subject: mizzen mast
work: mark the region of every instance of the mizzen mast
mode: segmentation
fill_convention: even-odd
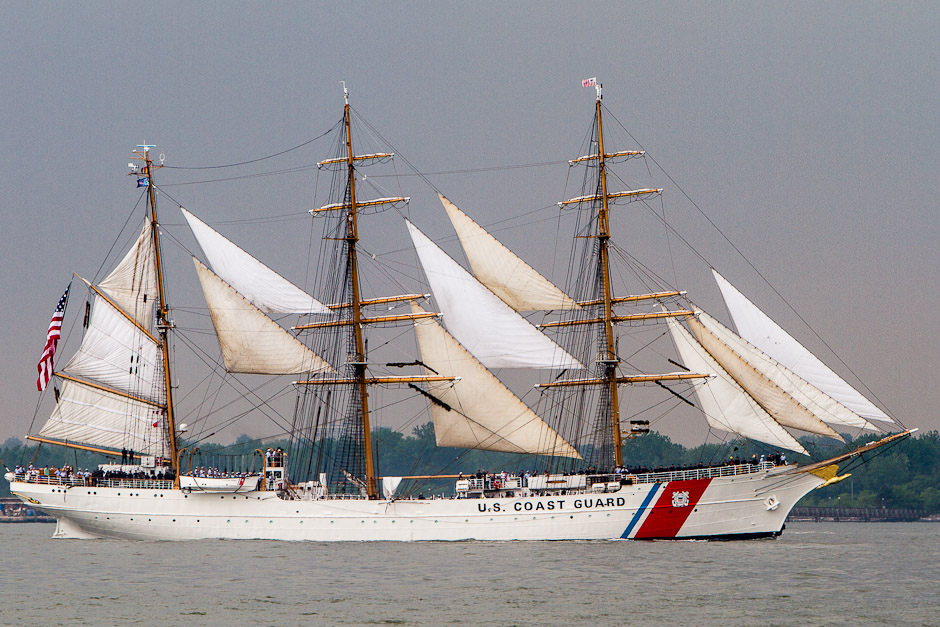
[[[153,181],[153,169],[162,167],[163,156],[160,165],[154,165],[149,151],[154,145],[138,145],[132,159],[144,161],[144,165],[141,169],[142,178],[146,181],[148,202],[150,213],[151,234],[154,250],[154,260],[158,299],[158,307],[156,313],[156,322],[163,365],[166,398],[165,436],[170,446],[171,466],[178,481],[178,450],[171,380],[171,370],[168,343],[168,332],[172,325],[168,318],[169,308],[166,302],[160,242],[159,225],[157,219],[155,189]]]

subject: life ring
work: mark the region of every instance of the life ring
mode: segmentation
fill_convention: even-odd
[[[772,511],[776,510],[779,506],[779,500],[775,495],[771,495],[766,498],[764,502],[767,510]]]

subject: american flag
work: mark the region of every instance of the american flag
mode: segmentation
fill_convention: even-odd
[[[583,79],[582,82],[582,87],[591,87],[596,86],[596,77],[591,77],[593,78]]]
[[[65,291],[58,302],[50,323],[48,330],[46,343],[40,360],[37,367],[39,374],[37,381],[37,387],[39,391],[43,391],[52,377],[54,365],[54,359],[57,343],[61,336],[61,329],[65,311],[68,301],[71,284],[70,282]]]

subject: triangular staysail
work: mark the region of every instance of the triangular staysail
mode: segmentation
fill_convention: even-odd
[[[264,374],[272,375],[332,371],[333,367],[282,328],[198,260],[193,258],[219,342],[226,370],[235,373]]]
[[[438,306],[443,314],[448,331],[487,368],[514,367],[567,369],[584,368],[578,361],[521,316],[459,265],[410,222],[405,220],[420,261],[430,284]]]
[[[842,437],[812,413],[768,375],[767,364],[760,361],[756,350],[749,351],[745,343],[702,311],[699,315],[701,320],[691,317],[686,321],[696,339],[735,381],[772,417],[781,425],[845,441]],[[769,371],[770,375],[778,374],[775,378],[786,384],[785,373]]]
[[[147,219],[140,234],[134,244],[114,269],[102,280],[97,285],[114,303],[148,330],[152,329],[153,308],[158,299],[157,292],[156,272],[151,221]]]
[[[773,382],[778,387],[823,423],[864,428],[874,430],[880,429],[858,416],[802,378],[739,336],[707,314],[702,313],[699,318],[701,324],[751,366]],[[812,431],[796,424],[791,424],[781,421],[785,425]],[[823,435],[827,433],[817,432]]]
[[[497,451],[581,458],[578,452],[494,376],[436,321],[427,317],[414,323],[422,361],[429,370],[428,374],[459,377],[455,382],[431,382],[427,384],[430,394],[441,402],[431,402],[431,410],[437,445]],[[412,312],[424,311],[413,302]]]
[[[740,336],[804,379],[856,415],[854,419],[849,414],[832,410],[829,414],[832,419],[826,419],[829,423],[864,428],[872,428],[864,419],[881,421],[896,424],[894,420],[887,415],[846,382],[759,309],[738,290],[713,269],[714,276]]]
[[[438,195],[451,221],[476,278],[507,304],[517,311],[580,309],[576,302],[501,243],[444,196]]]
[[[696,372],[713,373],[715,377],[695,384],[695,391],[706,419],[712,427],[782,448],[808,454],[799,442],[760,407],[708,353],[680,323],[673,319],[667,319],[668,326],[680,357],[686,367]]]
[[[182,207],[182,212],[208,260],[214,272],[259,309],[266,313],[323,314],[331,312],[328,308],[213,229]]]

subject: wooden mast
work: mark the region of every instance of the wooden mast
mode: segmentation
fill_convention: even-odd
[[[602,120],[602,85],[597,85],[596,111],[598,135],[599,168],[601,203],[598,210],[599,270],[601,275],[603,310],[603,327],[605,338],[606,355],[602,362],[604,366],[604,377],[608,390],[613,437],[615,463],[618,467],[623,465],[622,442],[620,423],[618,384],[616,370],[619,362],[616,352],[613,323],[612,298],[610,279],[608,243],[610,238],[607,183],[606,178],[606,166]]]
[[[170,457],[171,467],[176,477],[175,481],[178,486],[178,449],[173,405],[171,369],[168,346],[168,331],[171,325],[168,319],[169,309],[166,302],[162,266],[159,230],[159,225],[157,220],[155,190],[152,176],[154,167],[148,150],[154,146],[140,145],[141,150],[135,151],[145,162],[142,172],[147,181],[147,191],[150,210],[151,230],[151,235],[154,248],[155,264],[155,272],[159,299],[156,323],[159,337],[164,369],[164,379],[166,394],[166,422],[167,438],[170,445]]]
[[[366,377],[366,359],[362,329],[362,304],[360,299],[357,254],[358,231],[357,224],[357,206],[355,180],[355,158],[352,147],[351,134],[350,109],[348,101],[348,90],[344,85],[344,119],[346,132],[347,165],[349,193],[349,203],[347,211],[347,226],[346,241],[348,249],[348,269],[351,286],[351,294],[352,324],[355,342],[354,373],[359,390],[361,415],[361,423],[366,471],[365,482],[369,499],[377,499],[377,489],[372,448],[368,399],[368,383]]]

